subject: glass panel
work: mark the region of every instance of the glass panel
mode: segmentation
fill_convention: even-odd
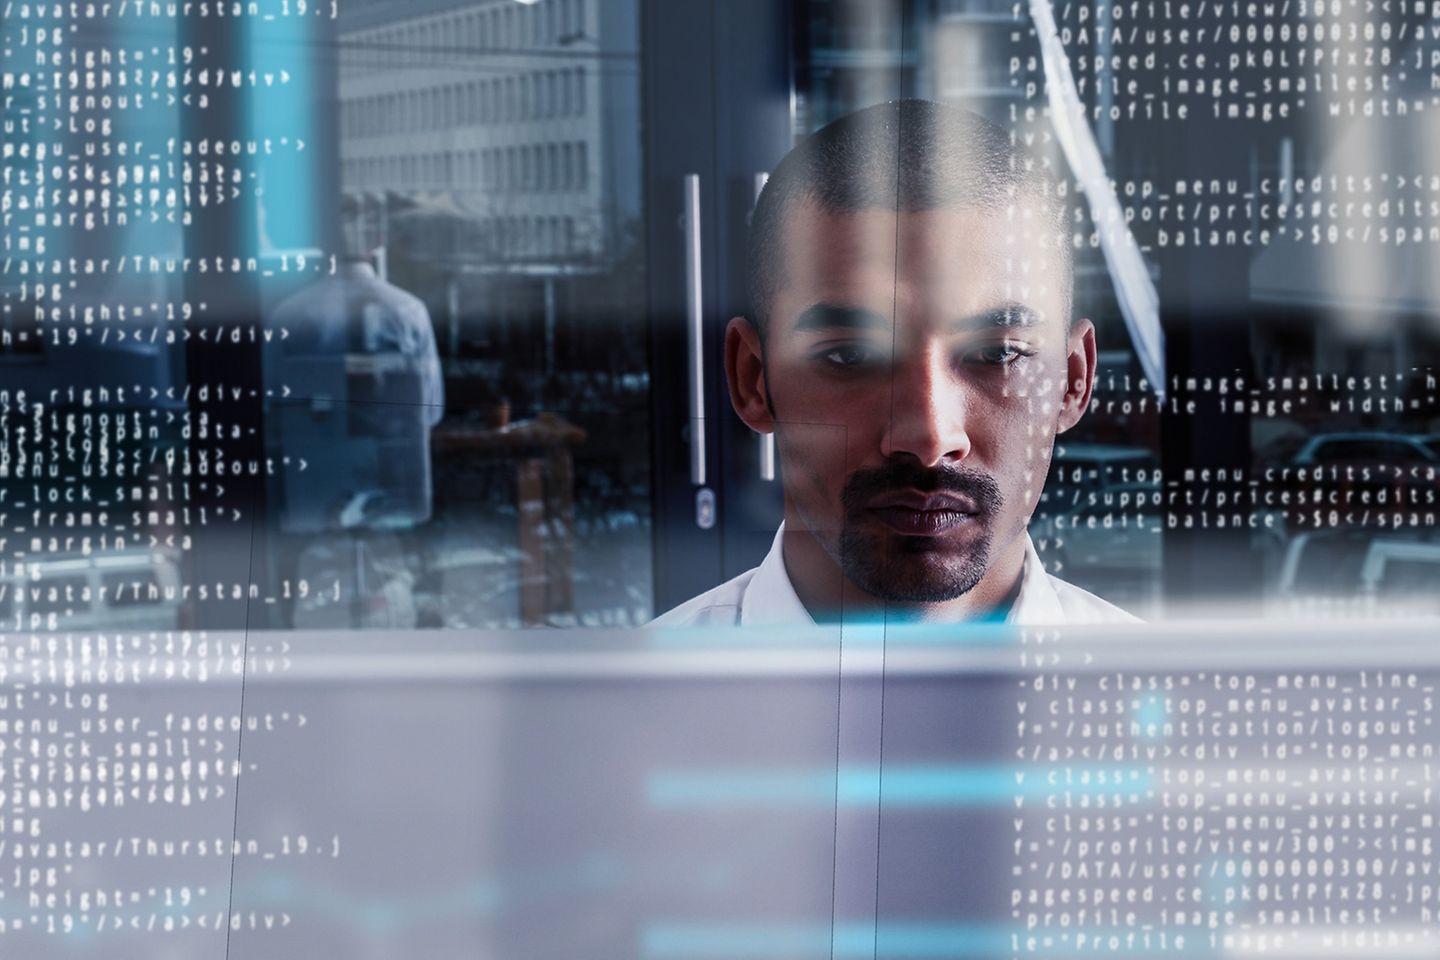
[[[1073,319],[1094,321],[1096,352],[1080,370],[1094,385],[1084,417],[1061,432],[1022,416],[988,419],[998,397],[1056,398],[1063,392],[1009,379],[996,391],[962,390],[956,366],[921,369],[903,342],[934,315],[914,263],[896,255],[893,319],[873,368],[889,374],[890,409],[843,405],[864,377],[853,373],[830,393],[850,432],[883,421],[885,440],[850,456],[845,469],[893,460],[897,433],[928,442],[963,422],[977,442],[965,461],[978,470],[1041,448],[1050,462],[1027,529],[1044,571],[1028,564],[999,637],[951,623],[940,603],[913,606],[897,595],[882,613],[883,761],[871,787],[879,809],[874,924],[838,914],[827,932],[874,956],[1235,955],[1365,950],[1350,934],[1308,922],[1341,896],[1334,887],[1309,889],[1302,912],[1258,902],[1284,886],[1285,848],[1313,846],[1337,871],[1358,871],[1370,844],[1417,850],[1401,838],[1426,829],[1421,769],[1406,770],[1371,834],[1333,828],[1337,794],[1298,785],[1366,778],[1396,759],[1429,751],[1424,652],[1436,627],[1440,548],[1434,517],[1437,337],[1434,230],[1433,182],[1413,169],[1414,144],[1431,133],[1432,76],[1415,77],[1417,20],[1352,5],[1252,6],[904,0],[904,96],[987,116],[1021,156],[967,171],[973,181],[1002,182],[1017,169],[1050,169],[1074,266]],[[846,49],[877,4],[806,0],[797,27],[798,133],[822,140],[829,124],[877,102],[864,83],[871,61]],[[1388,957],[1433,939],[1419,904],[1400,904],[1359,921],[1370,949]],[[955,151],[916,155],[913,166],[941,185],[914,209],[953,185]],[[1360,735],[1343,704],[1380,677],[1387,691]],[[1046,619],[1024,616],[1034,582],[1050,585],[1059,604]],[[1150,622],[1123,626],[1073,588],[1080,587]],[[984,251],[939,264],[926,278],[968,277]],[[1026,257],[998,230],[992,245],[1014,264]],[[893,123],[895,144],[921,143],[920,128]],[[948,672],[938,647],[977,667]],[[1372,873],[1374,897],[1406,897]],[[1027,497],[1022,483],[997,490]]]

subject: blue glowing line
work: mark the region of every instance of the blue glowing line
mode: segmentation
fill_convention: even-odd
[[[653,646],[664,648],[746,648],[793,649],[799,647],[834,648],[841,640],[849,648],[918,647],[1002,647],[1017,644],[1019,629],[1005,623],[922,624],[888,622],[867,617],[839,625],[715,627],[657,627],[649,631]]]
[[[974,925],[914,924],[891,925],[845,924],[835,926],[778,924],[696,925],[662,924],[647,927],[642,934],[642,954],[647,957],[791,957],[800,956],[871,957],[881,956],[940,957],[996,953],[1008,950],[1011,941],[1003,928]]]
[[[663,771],[650,775],[646,794],[650,805],[665,808],[768,806],[788,807],[821,805],[858,806],[880,803],[887,807],[923,807],[1007,805],[1017,797],[1140,793],[1151,788],[1152,778],[1141,768],[951,766],[886,768],[883,772],[878,767],[848,766],[833,770],[697,770]]]
[[[804,924],[694,924],[660,923],[647,926],[641,933],[641,956],[655,960],[678,958],[856,957],[917,958],[976,956],[1011,956],[1017,952],[1012,938],[1034,936],[1051,938],[1037,955],[1155,955],[1159,948],[1139,938],[1132,944],[1126,939],[1137,931],[1118,928],[1065,930],[1066,940],[1056,930],[1034,930],[990,924],[898,923]],[[1170,943],[1162,951],[1167,955],[1213,954],[1204,935],[1210,931],[1198,928],[1167,928],[1167,932],[1183,934],[1191,939],[1183,948]],[[1098,954],[1088,943],[1076,943],[1080,936],[1105,944]],[[1117,943],[1103,943],[1114,936]]]

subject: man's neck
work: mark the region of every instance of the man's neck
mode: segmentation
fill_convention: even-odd
[[[793,518],[787,518],[782,543],[782,555],[786,571],[797,596],[817,623],[862,619],[876,619],[924,622],[953,622],[1004,619],[1017,601],[1022,587],[1027,539],[1023,531],[992,558],[986,572],[974,588],[953,600],[934,603],[910,603],[887,601],[863,590],[851,582],[811,532]]]

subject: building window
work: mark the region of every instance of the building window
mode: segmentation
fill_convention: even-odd
[[[578,157],[578,188],[584,191],[588,186],[588,145],[583,142],[579,142],[577,151]]]

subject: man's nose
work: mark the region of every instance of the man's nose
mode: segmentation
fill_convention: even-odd
[[[966,425],[966,398],[963,385],[956,379],[947,351],[932,349],[907,360],[897,360],[893,369],[891,401],[887,424],[882,440],[882,454],[887,458],[904,454],[912,455],[929,467],[944,461],[960,461],[970,454],[971,440]]]

